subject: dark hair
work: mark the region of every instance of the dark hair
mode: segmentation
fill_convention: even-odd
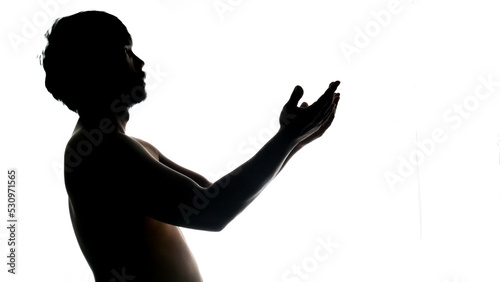
[[[116,98],[120,91],[120,72],[123,67],[125,55],[124,46],[132,43],[131,37],[125,26],[117,17],[102,11],[84,11],[73,15],[57,19],[45,36],[48,42],[42,54],[43,66],[46,73],[45,86],[55,99],[61,101],[70,109],[78,113],[95,110],[108,108],[112,100]]]

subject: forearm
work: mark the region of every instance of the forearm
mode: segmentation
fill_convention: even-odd
[[[194,191],[192,204],[200,209],[194,209],[184,206],[182,211],[184,219],[195,213],[198,225],[204,225],[213,230],[221,230],[247,206],[251,203],[264,188],[280,171],[293,154],[306,144],[321,136],[329,126],[333,120],[339,95],[334,92],[340,82],[332,82],[324,94],[309,107],[306,102],[298,109],[297,105],[303,94],[301,86],[296,86],[289,100],[285,105],[280,116],[280,130],[255,156],[229,174],[215,182],[206,189],[200,188]]]
[[[252,202],[255,198],[279,172],[287,158],[292,151],[296,144],[292,140],[284,131],[280,131],[260,149],[258,153],[242,165],[224,177],[213,183],[206,191],[208,195],[212,195],[206,208],[200,211],[201,218],[208,218],[220,220],[223,227],[227,224]]]
[[[279,173],[284,168],[287,163],[292,157],[295,153],[299,151],[303,146],[300,144],[299,144],[295,146],[288,155],[283,163],[280,168],[278,172]]]

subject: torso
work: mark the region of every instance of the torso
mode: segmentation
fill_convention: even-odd
[[[75,233],[82,251],[94,273],[96,282],[122,281],[145,282],[198,282],[202,281],[197,265],[185,241],[180,229],[176,226],[159,221],[145,215],[135,210],[133,203],[145,199],[137,186],[137,197],[133,199],[128,198],[118,193],[106,193],[111,186],[136,185],[123,179],[116,179],[120,172],[109,167],[110,161],[100,159],[100,153],[97,149],[92,152],[91,161],[70,173],[65,173],[67,190],[69,197],[69,209]],[[152,157],[158,159],[157,151],[148,144],[137,141],[145,148]],[[80,139],[78,131],[68,143],[70,147],[77,144]],[[104,178],[96,177],[98,174]]]

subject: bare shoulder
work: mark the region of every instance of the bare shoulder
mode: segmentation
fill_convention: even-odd
[[[101,164],[105,164],[112,168],[117,168],[128,162],[139,162],[143,160],[151,159],[151,151],[157,151],[153,146],[143,140],[139,140],[118,132],[105,133],[95,130],[81,129],[74,132],[67,144],[65,151],[65,172],[71,172],[75,170],[80,170],[84,168],[89,169],[88,165],[95,166]]]
[[[135,137],[129,136],[129,137],[138,142],[142,145],[147,146],[153,148],[157,149],[153,146],[153,145],[146,141],[142,139]]]
[[[151,144],[150,143],[138,138],[134,137],[129,137],[131,138],[140,144],[142,144],[141,145],[154,159],[159,161],[161,155],[158,149]]]
[[[102,199],[120,198],[121,201],[130,202],[135,196],[136,188],[151,184],[143,176],[148,175],[152,178],[159,178],[163,171],[158,171],[158,162],[152,158],[151,153],[137,140],[124,134],[115,132],[100,136],[96,133],[92,135],[80,129],[68,141],[65,152],[65,182],[67,191],[71,199],[90,200],[98,190]]]

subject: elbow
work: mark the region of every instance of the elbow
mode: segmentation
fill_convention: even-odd
[[[224,223],[220,225],[219,225],[216,231],[216,232],[220,232],[226,228],[226,227],[229,223],[229,221]]]
[[[207,231],[216,232],[220,232],[228,225],[230,221],[222,221],[220,222],[219,222],[212,224],[205,229]]]
[[[214,232],[220,232],[225,229],[227,225],[231,222],[233,218],[218,218],[218,220],[212,222],[209,227],[208,230]]]
[[[225,228],[223,227],[212,227],[204,229],[205,231],[214,232],[220,232]]]
[[[223,218],[211,216],[212,217],[206,218],[208,217],[202,218],[197,218],[197,220],[192,221],[187,224],[178,225],[188,228],[195,229],[212,232],[219,232],[223,230],[229,223],[232,220]]]
[[[229,223],[236,218],[239,213],[240,208],[226,202],[219,201],[215,201],[211,203],[206,205],[203,210],[199,210],[195,217],[196,224],[199,228],[207,231],[218,232],[224,230]]]

